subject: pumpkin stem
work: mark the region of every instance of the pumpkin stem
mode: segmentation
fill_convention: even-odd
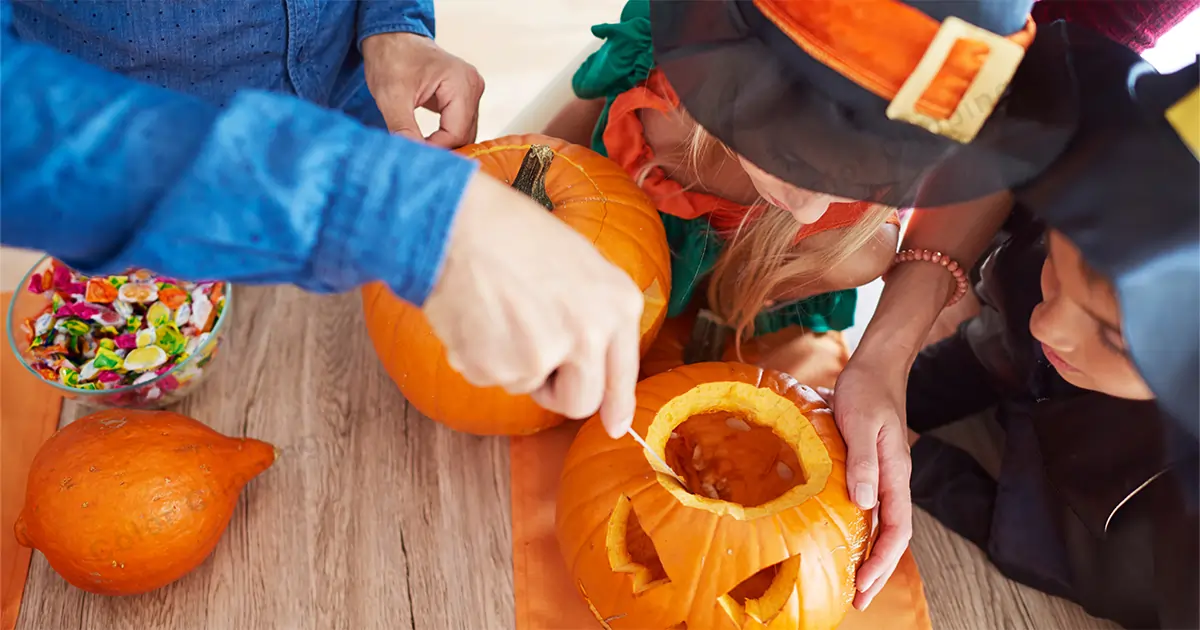
[[[536,144],[530,146],[512,183],[512,187],[525,195],[529,196],[549,210],[553,212],[554,206],[545,189],[545,177],[555,156],[554,152],[549,146]]]

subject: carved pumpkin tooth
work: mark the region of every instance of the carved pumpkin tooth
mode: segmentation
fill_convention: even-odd
[[[513,183],[515,188],[553,210],[553,215],[580,233],[642,288],[641,346],[647,349],[665,318],[670,292],[671,255],[656,204],[620,165],[586,147],[542,135],[510,135],[456,149],[457,155],[478,161],[481,171],[495,180]],[[384,282],[365,285],[361,291],[366,329],[382,365],[408,402],[423,414],[455,430],[480,435],[528,435],[562,424],[564,416],[542,409],[527,396],[506,396],[493,390],[473,387],[455,369],[421,309],[395,296]],[[480,413],[480,400],[486,400],[487,413]]]

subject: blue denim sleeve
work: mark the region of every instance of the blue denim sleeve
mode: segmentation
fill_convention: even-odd
[[[369,281],[382,280],[401,298],[422,305],[440,271],[449,231],[465,186],[478,164],[461,156],[365,127],[343,115],[282,95],[244,91],[223,110],[182,94],[135,82],[37,44],[21,42],[10,30],[10,4],[0,1],[3,20],[0,62],[0,169],[0,234],[4,244],[49,252],[85,273],[107,273],[141,265],[171,276],[259,284],[291,283],[314,292],[342,292]]]
[[[435,15],[433,0],[358,0],[357,13],[357,42],[360,47],[363,40],[372,35],[394,32],[415,33],[432,39],[435,35]]]

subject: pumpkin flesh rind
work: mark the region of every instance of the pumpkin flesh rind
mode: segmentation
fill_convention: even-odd
[[[679,486],[670,476],[655,471],[653,462],[632,439],[610,440],[595,417],[583,426],[566,459],[559,495],[556,528],[563,556],[573,576],[584,584],[591,603],[604,617],[624,616],[609,623],[614,628],[666,628],[684,621],[691,628],[739,628],[720,602],[722,597],[762,569],[796,558],[797,579],[780,610],[766,625],[748,619],[746,627],[832,629],[841,621],[854,595],[854,572],[865,551],[869,525],[866,514],[851,503],[845,488],[845,448],[828,408],[815,392],[782,375],[739,364],[701,364],[678,368],[639,383],[634,430],[645,435],[652,448],[660,449],[670,432],[653,424],[662,407],[706,383],[737,383],[762,389],[788,400],[805,419],[823,446],[831,466],[822,488],[810,499],[772,514],[740,520],[732,512],[688,507],[668,488]],[[634,596],[629,575],[612,572],[606,552],[607,524],[619,495],[628,496],[633,513],[652,540],[670,582]],[[777,594],[766,610],[775,608],[781,595]],[[649,437],[658,436],[658,447]]]
[[[618,165],[586,148],[540,135],[524,135],[507,137],[462,148],[457,152],[480,163],[482,172],[510,184],[532,145],[547,145],[555,152],[545,177],[545,189],[554,205],[553,214],[590,241],[604,257],[624,270],[645,293],[646,307],[642,325],[641,353],[648,350],[664,321],[670,288],[669,253],[664,229],[654,204]],[[561,423],[565,419],[540,407],[527,396],[511,396],[500,387],[475,388],[447,364],[445,349],[419,309],[399,299],[380,283],[372,283],[362,289],[365,319],[368,333],[385,369],[409,402],[423,414],[454,429],[477,434],[521,435],[535,433]]]

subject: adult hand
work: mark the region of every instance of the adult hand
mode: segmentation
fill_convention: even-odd
[[[366,38],[362,45],[367,85],[387,123],[389,130],[418,140],[423,139],[414,112],[420,106],[440,114],[440,128],[425,139],[429,143],[452,150],[475,141],[477,130],[479,105],[485,82],[472,65],[444,51],[432,39],[412,33],[383,33]]]
[[[634,393],[639,369],[640,320],[643,307],[642,293],[628,275],[605,259],[592,244],[527,197],[485,174],[477,174],[469,183],[455,220],[441,277],[423,307],[428,319],[447,349],[450,364],[475,386],[499,386],[514,394],[531,394],[539,405],[577,420],[599,411],[606,430],[613,438],[624,434],[632,422],[635,405]]]
[[[863,611],[884,586],[896,568],[911,539],[912,531],[912,506],[910,490],[911,462],[904,404],[908,366],[901,362],[882,364],[852,358],[838,379],[835,396],[829,395],[835,417],[848,449],[846,474],[848,490],[852,499],[861,509],[879,508],[880,531],[869,557],[857,572],[854,607]]]

